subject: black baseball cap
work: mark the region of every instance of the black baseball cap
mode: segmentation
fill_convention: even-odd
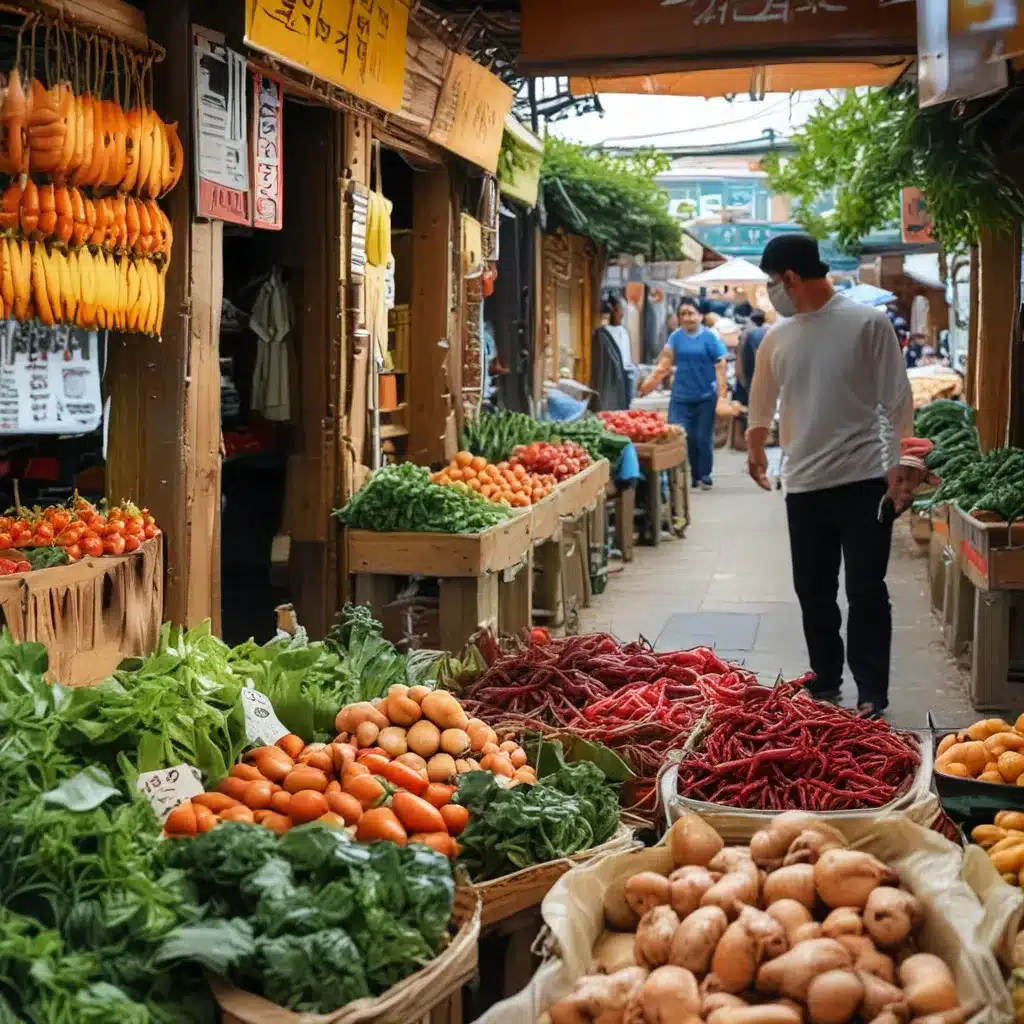
[[[829,273],[829,266],[821,260],[817,241],[812,235],[801,233],[787,233],[771,239],[764,248],[760,262],[760,269],[767,274],[781,274],[787,271],[792,271],[801,277],[807,279],[821,279]]]

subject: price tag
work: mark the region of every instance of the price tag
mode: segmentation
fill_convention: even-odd
[[[180,803],[204,792],[201,773],[194,767],[184,764],[175,767],[142,773],[138,778],[137,788],[145,794],[162,825],[169,815]]]
[[[246,732],[249,741],[272,745],[283,736],[289,733],[278,718],[269,699],[258,690],[251,688],[243,688],[242,695]]]

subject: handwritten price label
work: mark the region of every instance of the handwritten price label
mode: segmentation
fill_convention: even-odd
[[[184,764],[175,767],[142,773],[138,778],[137,788],[146,795],[162,825],[169,815],[180,803],[204,792],[201,774],[196,768]]]
[[[242,692],[243,707],[247,737],[250,742],[272,745],[289,731],[278,718],[269,699],[259,691],[251,688],[244,688]]]

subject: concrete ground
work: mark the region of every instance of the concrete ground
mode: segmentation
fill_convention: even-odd
[[[721,450],[716,453],[715,490],[691,496],[691,525],[684,540],[664,543],[658,548],[638,547],[632,564],[613,563],[607,589],[581,616],[582,631],[606,630],[626,640],[641,634],[662,649],[678,649],[709,642],[731,660],[744,663],[770,683],[780,672],[791,679],[809,668],[798,606],[792,586],[784,502],[780,492],[763,493],[747,478],[744,454]],[[929,708],[940,725],[963,726],[977,719],[968,702],[965,675],[946,653],[939,624],[929,609],[926,560],[908,532],[905,518],[897,524],[888,578],[894,613],[894,631],[889,720],[905,728],[924,728]],[[844,704],[854,706],[856,691],[849,675],[844,688]]]

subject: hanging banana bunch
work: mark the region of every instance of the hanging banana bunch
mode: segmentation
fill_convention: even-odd
[[[175,187],[183,171],[183,150],[176,124],[165,124],[152,108],[152,58],[141,58],[124,46],[71,31],[70,44],[64,27],[30,14],[19,33],[15,64],[4,83],[0,75],[0,174],[9,175],[9,184],[0,187],[0,315],[10,319],[156,335],[162,331],[166,275],[174,244],[170,220],[155,200]],[[36,75],[36,37],[41,24],[45,30],[43,75]],[[112,77],[113,97],[103,95]],[[22,46],[26,31],[31,38],[24,52]]]

